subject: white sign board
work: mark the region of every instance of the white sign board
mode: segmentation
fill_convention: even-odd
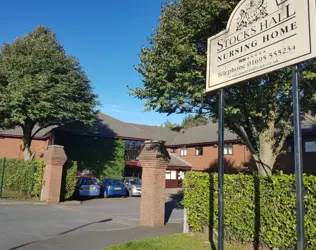
[[[310,142],[306,142],[305,145],[305,152],[316,152],[316,142],[314,141]]]
[[[315,0],[242,0],[234,10],[227,24],[226,30],[208,39],[208,56],[207,79],[206,91],[211,91],[264,74],[316,57],[316,15]]]

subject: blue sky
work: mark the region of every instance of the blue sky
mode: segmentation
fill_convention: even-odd
[[[127,85],[134,87],[142,85],[140,77],[132,67],[138,63],[138,56],[141,46],[148,44],[146,39],[152,32],[152,28],[157,27],[160,14],[161,0],[76,0],[54,0],[49,1],[37,0],[12,0],[3,2],[1,6],[0,27],[0,43],[9,42],[16,38],[24,35],[32,30],[38,25],[45,25],[50,27],[56,34],[59,41],[64,47],[68,53],[78,58],[92,83],[94,90],[98,95],[103,106],[101,110],[107,114],[124,121],[146,124],[159,125],[168,119],[174,122],[181,122],[183,115],[173,115],[168,117],[164,114],[159,114],[154,112],[144,113],[143,102],[128,95]]]

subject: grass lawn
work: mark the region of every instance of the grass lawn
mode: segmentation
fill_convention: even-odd
[[[117,246],[114,246],[104,249],[109,250],[207,250],[212,249],[210,245],[204,239],[187,235],[181,234],[172,235],[159,238],[155,238],[136,241],[130,241]],[[225,245],[225,250],[245,250],[249,248],[238,247],[234,247],[229,245]]]

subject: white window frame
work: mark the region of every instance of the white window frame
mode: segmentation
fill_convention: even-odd
[[[203,153],[203,147],[196,147],[195,150],[195,155],[198,156],[203,156],[204,151]],[[201,154],[199,150],[199,149],[201,149]]]
[[[185,146],[181,148],[180,153],[181,156],[187,156],[187,149]]]
[[[175,170],[166,170],[165,173],[165,179],[168,180],[177,180],[177,171]]]
[[[170,180],[171,178],[171,170],[166,170],[165,173],[165,178],[166,180]]]
[[[233,144],[225,144],[224,147],[224,155],[233,155]]]

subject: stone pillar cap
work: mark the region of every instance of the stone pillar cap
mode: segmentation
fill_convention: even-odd
[[[159,141],[146,141],[144,146],[138,158],[141,162],[148,161],[164,164],[162,165],[169,164],[170,158],[169,154],[165,147],[163,142]]]
[[[52,146],[48,146],[48,150],[47,151],[44,155],[44,160],[46,164],[51,164],[62,165],[66,162],[67,158],[66,153],[65,155],[64,147],[59,145],[50,145]]]

